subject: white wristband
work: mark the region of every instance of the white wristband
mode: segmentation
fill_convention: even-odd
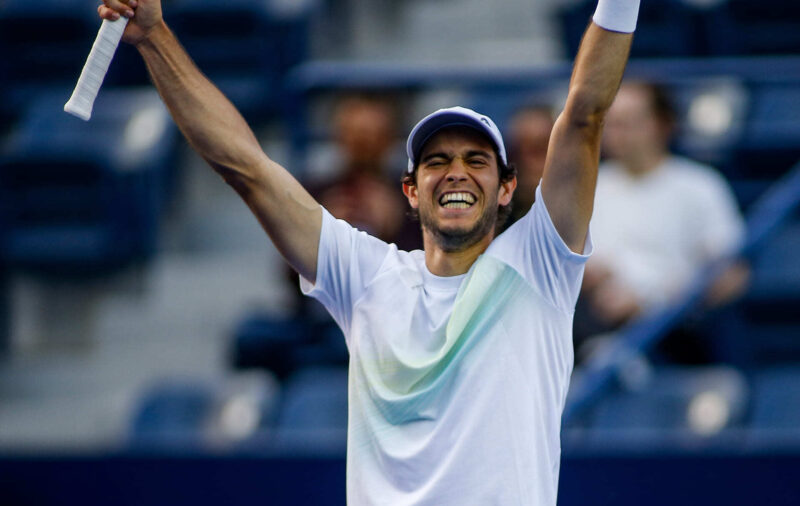
[[[640,0],[599,0],[596,10],[593,17],[593,21],[599,26],[607,30],[625,33],[631,33],[635,31],[638,15]]]

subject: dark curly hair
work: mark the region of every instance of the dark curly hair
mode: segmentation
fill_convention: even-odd
[[[507,164],[503,162],[496,147],[494,149],[495,159],[497,159],[499,180],[501,184],[508,182],[515,178],[517,174],[517,170],[515,164]],[[495,230],[499,230],[504,225],[512,211],[512,201],[505,205],[498,205],[498,212],[495,226]],[[418,163],[411,174],[407,173],[401,178],[401,183],[411,186],[416,186],[416,180],[418,168]],[[419,220],[419,214],[418,209],[410,208],[407,213],[409,217],[415,220]]]

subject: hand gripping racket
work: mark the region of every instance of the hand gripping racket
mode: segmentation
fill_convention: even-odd
[[[90,120],[94,102],[128,21],[124,16],[115,21],[103,20],[97,36],[76,85],[72,95],[64,107],[65,111],[86,121]]]

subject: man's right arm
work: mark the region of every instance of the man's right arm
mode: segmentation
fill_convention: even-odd
[[[122,38],[136,47],[144,59],[152,79],[176,123],[191,145],[227,183],[235,189],[255,215],[278,249],[290,264],[304,277],[314,283],[316,279],[316,270],[322,215],[320,206],[289,172],[269,158],[262,150],[254,134],[240,114],[221,92],[200,72],[162,19],[159,0],[105,0],[98,10],[103,19],[113,19],[135,7],[135,13]]]

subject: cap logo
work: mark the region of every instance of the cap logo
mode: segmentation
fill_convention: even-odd
[[[480,116],[480,121],[484,123],[489,127],[491,128],[491,124],[489,122],[487,118],[482,116],[481,118]]]

